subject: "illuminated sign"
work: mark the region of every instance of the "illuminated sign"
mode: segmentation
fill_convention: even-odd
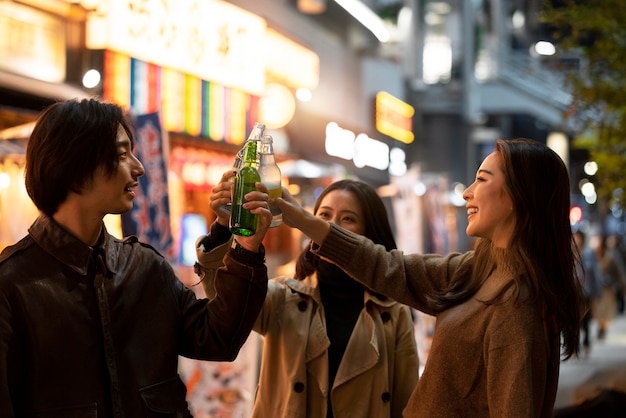
[[[261,94],[265,86],[264,45],[266,21],[262,18],[224,1],[218,0],[147,0],[138,4],[123,0],[103,0],[98,12],[89,15],[87,30],[87,47],[91,49],[110,49],[159,66],[173,69],[230,87],[236,87],[253,94]]]
[[[305,88],[313,91],[317,86],[319,81],[319,58],[317,54],[273,30],[269,28],[266,33],[265,64],[268,78],[277,81],[294,88]]]
[[[228,87],[236,88],[257,96],[262,94],[266,83],[266,76],[271,80],[296,88],[303,87],[313,91],[319,81],[319,58],[317,54],[273,30],[267,28],[266,20],[258,16],[222,0],[143,0],[140,5],[124,0],[101,0],[98,4],[97,13],[90,13],[87,24],[87,47],[91,49],[106,49],[130,56],[139,60],[190,75]]]
[[[0,68],[8,71],[48,82],[64,82],[66,74],[66,49],[65,26],[63,20],[32,8],[12,2],[0,1]]]
[[[363,133],[357,135],[353,132],[347,129],[341,128],[336,122],[330,122],[326,127],[325,149],[328,155],[348,160],[352,160],[355,166],[360,168],[367,166],[382,170],[386,170],[389,166],[389,149],[388,145],[382,142],[371,138],[367,135]]]
[[[406,144],[412,143],[414,139],[414,135],[412,131],[412,118],[415,112],[413,107],[388,93],[384,92],[380,92],[376,95],[375,106],[375,121],[376,129],[380,132]]]

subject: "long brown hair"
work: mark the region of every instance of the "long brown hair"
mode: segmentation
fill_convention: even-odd
[[[506,290],[512,289],[515,300],[520,299],[520,288],[528,288],[530,300],[536,303],[542,315],[562,336],[563,355],[567,359],[579,351],[580,344],[579,339],[580,323],[584,309],[584,300],[576,266],[581,262],[576,252],[569,220],[570,200],[570,186],[567,168],[560,157],[545,144],[524,138],[509,140],[498,140],[494,150],[502,155],[506,192],[512,200],[516,218],[515,227],[506,252],[507,263],[521,273],[489,303],[496,303],[503,298]],[[437,302],[441,309],[460,303],[473,295],[496,266],[498,252],[494,250],[492,242],[487,239],[478,239],[475,246],[473,269],[470,281],[458,280]]]
[[[397,248],[395,240],[384,203],[373,187],[361,181],[355,180],[345,179],[334,182],[324,189],[315,202],[313,213],[317,213],[320,205],[326,195],[335,190],[345,190],[351,192],[356,198],[360,205],[363,216],[365,228],[364,235],[375,243],[383,245],[389,251]],[[314,272],[317,261],[319,257],[313,254],[309,250],[308,245],[299,256],[296,265],[295,279],[301,280]]]

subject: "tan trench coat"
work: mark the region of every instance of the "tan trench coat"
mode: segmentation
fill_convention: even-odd
[[[280,277],[270,280],[264,305],[253,330],[264,336],[261,370],[252,417],[267,418],[325,418],[327,413],[328,381],[328,348],[330,343],[326,333],[325,318],[315,274],[301,281],[286,277]],[[418,379],[418,358],[413,323],[409,308],[388,299],[382,300],[366,291],[364,308],[357,321],[330,393],[335,418],[357,417],[370,418],[400,417]],[[220,254],[224,254],[230,244],[226,243],[208,253],[198,252],[201,276],[209,297],[214,293],[210,279],[221,264]]]

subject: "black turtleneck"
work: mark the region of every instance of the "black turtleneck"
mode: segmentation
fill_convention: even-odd
[[[331,263],[319,260],[317,268],[318,283],[325,314],[327,333],[330,341],[328,370],[329,380],[329,387],[331,389],[340,363],[357,320],[363,307],[364,301],[364,289],[362,285],[351,278],[338,267]],[[328,418],[333,417],[329,395],[328,402]]]

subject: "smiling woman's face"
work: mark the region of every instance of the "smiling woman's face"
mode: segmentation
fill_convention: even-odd
[[[327,221],[338,225],[357,234],[364,235],[366,230],[365,223],[360,204],[358,200],[352,192],[347,190],[337,189],[330,192],[323,198],[315,215]]]
[[[500,153],[492,152],[483,162],[477,172],[476,179],[464,192],[463,197],[467,202],[468,225],[466,231],[467,235],[489,239],[498,247],[507,247],[515,225],[515,214],[512,201],[505,189],[505,177],[503,167],[503,159]]]

